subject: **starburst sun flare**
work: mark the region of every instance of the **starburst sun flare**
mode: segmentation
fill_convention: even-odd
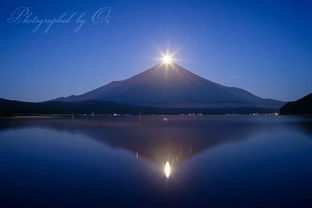
[[[167,53],[166,54],[162,54],[161,60],[163,64],[169,65],[167,64],[172,64],[174,60],[173,54]]]

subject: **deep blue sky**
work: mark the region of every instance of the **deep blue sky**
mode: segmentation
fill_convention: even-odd
[[[127,0],[69,1],[22,1],[6,0],[1,2],[0,45],[0,97],[28,101],[42,101],[72,94],[80,94],[116,80],[122,80],[151,67],[158,63],[159,52],[169,47],[177,52],[178,64],[201,76],[224,85],[243,88],[261,97],[278,99],[286,101],[295,99],[312,92],[312,1],[263,1],[221,1],[171,0],[139,1]],[[34,14],[40,18],[49,18],[58,17],[65,12],[87,12],[85,17],[87,21],[77,33],[73,31],[78,24],[72,23],[54,25],[45,35],[44,30],[47,26],[43,26],[33,34],[34,24],[9,24],[7,21],[14,9],[22,6],[30,6]],[[109,23],[94,24],[90,20],[92,14],[101,7],[111,7]]]

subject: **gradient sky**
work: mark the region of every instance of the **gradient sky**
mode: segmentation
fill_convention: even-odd
[[[171,0],[139,1],[130,0],[60,1],[26,1],[6,0],[1,2],[0,43],[0,97],[26,101],[42,101],[58,97],[84,93],[114,80],[122,80],[152,67],[159,62],[160,51],[165,51],[168,47],[173,51],[177,51],[178,64],[201,76],[224,85],[240,87],[264,98],[272,98],[285,101],[297,99],[312,92],[312,1],[264,1],[221,1]],[[34,14],[40,18],[49,18],[58,17],[64,13],[86,12],[86,22],[79,31],[75,33],[76,23],[53,25],[48,32],[44,33],[45,26],[34,33],[35,24],[9,24],[7,20],[15,9],[22,6],[30,6]],[[93,13],[101,7],[111,7],[109,23],[94,24],[90,19]]]

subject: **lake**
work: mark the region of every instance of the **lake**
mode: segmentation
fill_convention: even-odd
[[[0,208],[16,207],[21,208],[62,208],[68,207],[73,208],[86,207],[90,208],[109,207],[209,207],[240,208],[297,207],[312,207],[312,118],[277,116],[178,116],[111,116],[95,118],[22,118],[0,119]]]

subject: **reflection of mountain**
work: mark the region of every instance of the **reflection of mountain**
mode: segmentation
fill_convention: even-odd
[[[308,121],[299,122],[295,124],[296,126],[297,127],[298,127],[304,132],[309,135],[311,135],[310,138],[312,138],[312,120],[308,120]]]
[[[251,122],[242,118],[229,117],[225,120],[224,117],[212,117],[200,116],[196,117],[182,116],[172,116],[168,117],[160,116],[151,116],[143,117],[140,123],[140,117],[132,116],[130,117],[117,118],[89,119],[24,119],[4,120],[0,121],[0,130],[12,128],[21,128],[35,126],[73,133],[83,134],[102,142],[109,146],[121,148],[128,150],[134,153],[138,152],[138,155],[156,162],[162,162],[168,160],[175,162],[180,162],[202,151],[224,143],[238,141],[247,137],[254,129],[260,125],[259,123]]]

